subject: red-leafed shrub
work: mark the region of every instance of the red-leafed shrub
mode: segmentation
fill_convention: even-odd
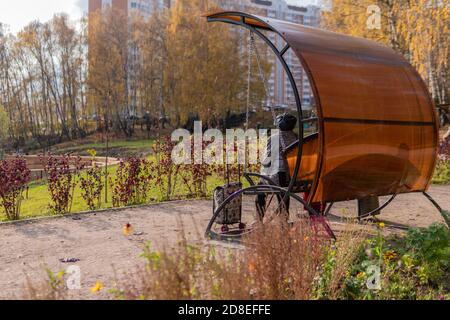
[[[44,169],[48,180],[48,189],[50,193],[52,203],[49,206],[52,211],[56,214],[64,214],[71,211],[73,196],[74,192],[80,172],[83,168],[80,157],[71,157],[67,155],[55,157],[51,156],[47,159]]]
[[[113,192],[112,197],[114,207],[117,207],[133,205],[145,203],[148,199],[148,193],[154,178],[153,171],[153,165],[149,160],[132,157],[121,161],[116,172],[116,176],[115,179],[110,179],[110,184],[111,182]]]
[[[441,157],[442,158],[446,158],[446,160],[450,161],[450,137],[449,137],[441,143],[439,149],[439,154]]]
[[[171,140],[171,136],[167,136],[162,141],[158,139],[153,147],[153,151],[156,155],[155,171],[156,173],[156,185],[159,187],[162,201],[170,200],[174,194],[178,181],[179,174],[181,166],[174,163],[172,157],[172,152],[175,145]]]
[[[93,167],[89,168],[84,175],[80,176],[80,185],[81,193],[82,197],[88,206],[90,210],[95,210],[100,208],[101,204],[101,196],[104,184],[102,180],[104,175],[103,169],[95,164],[94,163]]]
[[[192,164],[184,164],[180,166],[179,174],[185,186],[188,190],[189,194],[186,196],[197,198],[205,197],[207,194],[207,178],[213,175],[215,167],[217,166],[208,164],[203,161],[199,164],[194,163],[194,159],[201,159],[203,156],[203,151],[208,147],[207,143],[203,142],[202,148],[198,150],[195,150],[194,145],[194,141],[195,140],[191,139],[191,156]]]
[[[190,165],[183,165],[181,177],[186,187],[188,188],[189,192],[188,196],[198,198],[207,196],[207,178],[212,175],[213,171],[211,166],[206,164],[192,164]]]
[[[7,219],[12,220],[18,220],[20,216],[21,203],[23,198],[23,192],[30,180],[30,171],[25,160],[19,157],[13,160],[4,160],[0,162],[0,193],[1,203],[5,211]]]
[[[446,140],[442,141],[439,147],[439,154],[432,182],[436,184],[448,184],[450,181],[450,136]]]

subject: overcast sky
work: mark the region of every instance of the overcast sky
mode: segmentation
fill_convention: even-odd
[[[65,12],[70,15],[72,19],[76,19],[82,16],[82,15],[87,9],[88,0],[0,0],[0,22],[10,26],[10,31],[14,33],[18,31],[31,21],[36,20],[43,22],[50,20],[55,13]],[[316,1],[314,0],[287,0],[287,2],[294,4],[303,5]]]

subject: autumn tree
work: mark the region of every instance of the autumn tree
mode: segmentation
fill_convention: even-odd
[[[240,111],[245,103],[247,71],[246,59],[243,59],[242,50],[246,48],[242,41],[241,34],[225,24],[207,23],[202,14],[216,7],[216,1],[198,0],[178,0],[175,4],[170,13],[167,35],[168,51],[167,71],[165,75],[165,84],[169,99],[166,103],[171,109],[176,118],[176,125],[179,125],[185,121],[189,113],[194,113],[207,123],[214,123],[217,119],[221,119],[230,111]],[[255,83],[253,87],[259,95],[256,99],[263,100],[263,92],[261,83],[252,78]]]
[[[63,141],[83,137],[95,131],[110,131],[130,137],[134,135],[136,120],[149,115],[157,125],[159,119],[169,117],[175,126],[184,125],[189,114],[199,116],[208,126],[214,126],[229,113],[240,113],[245,109],[249,95],[252,109],[261,104],[267,94],[259,77],[250,77],[251,94],[248,95],[247,72],[259,73],[255,57],[248,58],[248,32],[222,24],[208,24],[201,14],[217,6],[214,0],[177,0],[171,8],[153,12],[151,16],[143,16],[137,12],[129,14],[114,8],[104,8],[74,23],[66,14],[55,15],[49,22],[31,22],[15,35],[8,33],[6,27],[0,25],[0,102],[4,107],[8,120],[8,138],[14,148],[44,148]],[[270,66],[266,61],[262,61],[262,68],[268,77]],[[262,59],[266,60],[266,50],[260,49]]]
[[[131,110],[130,109],[128,85],[129,66],[128,31],[128,19],[124,12],[113,8],[109,8],[104,10],[93,13],[89,19],[90,23],[89,28],[89,78],[90,101],[94,106],[98,119],[103,118],[107,125],[111,120],[115,129],[120,130],[127,136],[133,135],[133,127],[130,123]]]
[[[362,36],[386,44],[405,56],[419,72],[427,84],[434,99],[439,103],[444,103],[449,101],[448,91],[450,72],[449,62],[450,58],[449,42],[450,32],[449,14],[450,4],[449,0],[379,0],[375,1],[357,0],[333,0],[331,10],[324,12],[322,18],[322,26],[327,29],[355,36]],[[372,19],[376,20],[379,16],[379,25],[373,25]]]
[[[2,106],[0,104],[0,160],[2,160],[4,155],[3,149],[3,145],[5,141],[8,137],[9,121],[8,116],[6,112]]]
[[[133,16],[130,22],[132,45],[137,54],[133,58],[131,68],[135,71],[135,76],[133,77],[132,94],[133,99],[139,114],[150,116],[154,123],[166,114],[164,100],[165,96],[164,85],[164,75],[167,69],[167,65],[168,61],[167,57],[168,53],[167,46],[167,35],[168,11],[164,9],[161,13],[156,11],[147,19],[141,15],[137,14]]]
[[[85,92],[85,79],[86,59],[84,42],[76,28],[69,20],[68,15],[57,15],[48,23],[32,22],[15,36],[10,34],[1,34],[0,57],[0,76],[2,80],[0,87],[0,96],[10,121],[10,137],[16,146],[35,142],[42,147],[46,145],[66,139],[71,139],[84,136],[86,132],[85,123],[80,118],[81,109],[85,108],[84,98]]]
[[[427,83],[434,99],[441,104],[449,102],[450,74],[450,1],[446,0],[415,0],[409,2],[403,9],[399,8],[398,13],[399,21],[398,26],[399,32],[404,39],[408,49],[408,56],[411,62],[417,69]]]

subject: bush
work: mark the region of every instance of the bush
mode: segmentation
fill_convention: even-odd
[[[160,190],[161,198],[160,200],[165,201],[172,199],[175,192],[178,181],[180,170],[181,165],[175,165],[172,159],[172,151],[175,145],[171,140],[171,136],[167,136],[164,140],[157,140],[152,148],[154,153],[157,157],[154,169],[156,173],[156,184]]]
[[[104,185],[103,184],[102,178],[104,175],[103,169],[94,164],[91,168],[87,169],[85,175],[80,177],[80,186],[82,198],[83,198],[90,210],[95,210],[101,208],[101,196]]]
[[[129,299],[220,299],[264,300],[269,299],[315,299],[315,287],[327,257],[326,253],[331,241],[320,232],[316,233],[308,221],[300,221],[292,227],[281,219],[276,219],[270,223],[258,228],[244,240],[244,247],[240,249],[226,249],[222,247],[201,247],[190,244],[183,238],[174,249],[157,251],[148,244],[142,256],[147,260],[147,266],[138,273],[130,275],[115,292],[116,298]],[[347,252],[358,250],[358,246],[351,246],[341,241],[338,246]],[[361,236],[354,234],[359,240],[351,244],[361,242]],[[343,256],[352,257],[354,253]],[[341,265],[335,270],[342,270]],[[337,281],[337,273],[333,279]],[[344,261],[339,258],[338,263]],[[345,262],[352,263],[351,259]]]
[[[449,231],[445,225],[435,224],[426,229],[412,229],[404,236],[400,238],[390,238],[386,239],[379,233],[377,237],[367,241],[365,247],[361,248],[359,256],[349,270],[344,283],[342,298],[349,299],[436,299],[449,298],[449,277],[450,245]],[[369,266],[378,266],[380,270],[380,290],[367,289],[366,284],[370,276],[367,272]]]
[[[80,172],[83,168],[80,157],[71,157],[66,155],[56,157],[50,156],[47,160],[44,170],[47,176],[48,184],[48,188],[52,202],[49,206],[52,212],[56,214],[64,214],[70,212],[75,188],[76,187]]]
[[[179,170],[180,176],[184,184],[187,188],[189,192],[188,197],[193,198],[201,198],[206,197],[207,193],[207,178],[213,175],[214,171],[214,166],[206,163],[197,164],[193,163],[191,164],[185,164],[181,165]],[[195,139],[191,138],[191,155],[192,159],[196,159],[196,156],[202,156],[203,152],[206,149],[207,145],[204,141],[203,146],[201,150],[195,150],[194,145],[194,140]],[[196,155],[195,152],[201,152],[201,155]]]
[[[446,184],[450,183],[450,160],[442,158],[440,158],[437,163],[434,175],[432,181],[435,184]]]
[[[438,154],[438,160],[432,182],[436,184],[445,184],[450,183],[450,137],[446,141],[442,141],[439,147]]]
[[[442,141],[439,147],[439,151],[438,149],[439,155],[440,155],[448,160],[449,160],[450,156],[450,137],[443,141]]]
[[[13,160],[6,160],[0,161],[0,191],[1,203],[4,209],[7,219],[12,220],[18,220],[20,216],[21,203],[23,199],[23,192],[30,180],[30,172],[24,159],[18,157]]]
[[[140,204],[147,202],[149,190],[154,179],[154,166],[149,160],[132,157],[121,161],[117,169],[115,179],[111,179],[113,204],[116,207],[126,206]]]
[[[438,285],[441,278],[442,279],[449,270],[450,266],[450,236],[448,228],[442,224],[436,223],[425,229],[410,229],[405,239],[405,249],[403,253],[410,255],[416,265],[424,267],[423,272],[426,279]]]
[[[90,210],[95,210],[101,208],[101,195],[103,188],[103,183],[102,179],[105,174],[101,168],[97,166],[95,162],[96,152],[94,149],[86,150],[92,157],[92,167],[87,170],[85,174],[80,177],[80,185],[81,193],[82,197],[88,206]]]

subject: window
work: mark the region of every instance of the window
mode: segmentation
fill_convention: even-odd
[[[102,2],[102,6],[103,8],[107,7],[111,7],[112,5],[112,0],[103,0]]]

